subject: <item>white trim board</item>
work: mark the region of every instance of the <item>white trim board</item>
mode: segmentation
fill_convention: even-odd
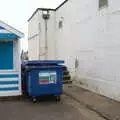
[[[18,96],[22,94],[21,91],[1,91],[0,94],[0,96]]]
[[[24,37],[24,34],[18,30],[7,24],[0,20],[0,26],[4,27],[4,28],[10,32],[15,34],[21,38]]]

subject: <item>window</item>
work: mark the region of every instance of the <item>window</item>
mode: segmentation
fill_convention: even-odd
[[[108,5],[108,0],[99,0],[99,8],[107,7]]]

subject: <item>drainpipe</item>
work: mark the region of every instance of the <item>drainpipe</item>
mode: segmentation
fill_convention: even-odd
[[[40,42],[40,34],[41,36],[40,32],[41,28],[41,24],[39,22],[38,26],[39,32],[39,55],[38,53],[39,57],[38,55],[39,61],[41,56],[40,51],[40,47],[41,49]]]
[[[43,10],[42,12],[42,16],[45,22],[45,38],[44,36],[45,40],[45,57],[46,61],[48,58],[48,37],[47,39],[48,31],[48,27],[47,29],[48,25],[48,21],[50,17],[49,11],[47,10]]]
[[[47,19],[45,19],[45,58],[47,61],[48,57],[48,45],[47,32],[48,32],[47,29]]]
[[[40,50],[41,50],[41,22],[40,24],[41,20],[41,17],[40,19],[41,13],[39,10],[38,15],[39,16],[38,19],[39,23],[38,24],[38,41],[39,39],[38,44],[38,51],[39,49],[38,54],[38,58],[40,61],[41,57],[41,53],[42,54]]]

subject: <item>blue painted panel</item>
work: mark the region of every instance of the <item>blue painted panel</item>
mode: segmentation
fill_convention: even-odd
[[[20,82],[16,81],[0,81],[0,85],[7,85],[14,84],[18,84]]]
[[[17,74],[0,74],[0,78],[18,78],[20,76]]]
[[[13,33],[0,33],[0,38],[20,38],[20,37]]]
[[[9,88],[0,88],[0,91],[15,91],[20,89],[17,87],[11,87]]]
[[[13,41],[8,41],[7,42],[3,41],[5,42],[1,41],[0,44],[0,69],[13,69]]]

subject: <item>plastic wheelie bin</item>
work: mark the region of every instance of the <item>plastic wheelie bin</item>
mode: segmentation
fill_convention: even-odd
[[[63,66],[59,64],[63,64],[65,62],[61,60],[41,60],[36,60],[34,61],[24,61],[22,66],[24,66],[23,81],[25,82],[22,82],[23,86],[23,88],[22,86],[25,95],[32,97],[32,100],[35,101],[38,96],[51,95],[57,96],[56,97],[57,102],[59,99],[60,101],[60,96],[63,91],[62,82],[63,84]]]

